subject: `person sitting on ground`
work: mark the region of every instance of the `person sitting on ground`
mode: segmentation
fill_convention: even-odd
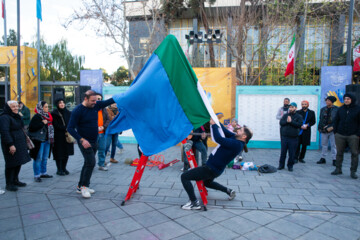
[[[205,165],[186,171],[181,175],[181,179],[183,186],[189,197],[190,201],[182,206],[182,209],[189,210],[195,210],[202,209],[195,195],[193,185],[191,182],[193,180],[198,181],[203,180],[206,187],[221,191],[229,195],[229,201],[235,198],[236,194],[235,190],[230,189],[214,181],[214,179],[220,176],[223,172],[227,164],[231,161],[241,152],[244,147],[244,145],[248,143],[252,137],[253,133],[249,128],[245,127],[240,128],[236,134],[229,131],[221,124],[220,124],[225,136],[225,137],[220,136],[219,127],[211,118],[210,122],[213,133],[213,136],[215,140],[219,145],[210,155]]]
[[[241,128],[241,127],[238,123],[237,119],[235,118],[234,117],[231,121],[231,122],[227,127],[227,128],[230,132],[234,132],[235,128]]]

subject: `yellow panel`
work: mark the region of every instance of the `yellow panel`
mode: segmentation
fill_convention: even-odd
[[[235,117],[235,94],[236,90],[235,73],[235,68],[194,68],[197,77],[205,91],[215,112],[221,112],[225,115],[221,120],[222,123],[230,121],[231,119]],[[213,147],[216,144],[209,140],[209,146]]]

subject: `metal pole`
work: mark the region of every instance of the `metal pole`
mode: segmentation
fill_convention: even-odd
[[[21,100],[21,60],[20,41],[20,0],[17,0],[17,94],[18,102],[22,101]]]
[[[7,65],[5,68],[5,97],[5,101],[6,103],[9,99],[8,86],[8,80],[9,82],[8,75],[8,71],[9,69]],[[7,46],[7,31],[6,14],[6,1],[4,0],[4,45]]]
[[[41,97],[40,80],[40,71],[41,73],[40,68],[40,19],[37,19],[37,25],[38,29],[37,36],[38,40],[37,44],[38,52],[37,60],[38,76],[38,101],[41,101]]]
[[[349,13],[349,21],[348,30],[347,47],[346,64],[347,65],[351,66],[351,61],[352,43],[352,30],[353,22],[354,4],[354,0],[350,0]]]

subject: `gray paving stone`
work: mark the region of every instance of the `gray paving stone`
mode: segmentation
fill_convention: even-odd
[[[339,239],[344,239],[349,240],[354,239],[354,240],[359,238],[359,232],[356,232],[352,230],[338,225],[333,223],[327,222],[314,229],[316,231],[325,234],[325,235]]]
[[[2,232],[2,230],[0,230],[1,234],[0,235],[0,239],[7,240],[21,240],[25,239],[24,233],[22,228],[17,228],[19,229],[9,230],[11,231]]]
[[[19,216],[20,214],[19,208],[16,206],[14,207],[4,208],[0,208],[0,219],[4,219],[12,217]]]
[[[337,197],[337,196],[334,192],[338,191],[337,190],[335,191],[324,189],[308,189],[308,190],[313,196],[318,197],[316,196],[325,197]]]
[[[181,197],[183,198],[175,197],[165,197],[163,201],[164,203],[173,204],[171,205],[175,204],[179,206],[184,204],[188,202],[189,200],[189,198],[187,197]],[[199,195],[198,197],[197,195],[198,199],[200,199]],[[209,202],[212,200],[208,200]]]
[[[316,187],[314,188],[320,189],[335,190],[339,189],[338,188],[331,184],[319,183],[314,183],[312,184]]]
[[[152,188],[167,189],[171,189],[174,184],[174,182],[164,182],[154,181],[152,185],[151,186]]]
[[[269,228],[282,234],[288,236],[292,236],[290,237],[296,238],[304,234],[309,231],[309,228],[303,227],[297,224],[287,221],[283,219],[280,219],[267,225],[267,228]]]
[[[22,215],[24,215],[34,213],[42,212],[47,210],[51,210],[52,208],[52,207],[49,201],[42,201],[40,202],[35,202],[31,204],[23,205],[20,206],[20,211]]]
[[[267,208],[269,207],[269,203],[261,202],[244,202],[246,201],[242,202],[243,206],[243,207],[247,208],[248,207],[253,208],[257,208],[261,209],[263,208]]]
[[[39,239],[40,240],[71,240],[71,238],[67,235],[69,234],[63,233],[59,235],[58,234],[56,235],[53,234],[49,236]]]
[[[261,226],[260,225],[254,222],[248,220],[240,216],[236,216],[236,217],[231,218],[221,222],[219,224],[228,229],[232,231],[241,235],[243,235],[247,233],[252,231],[257,228]],[[247,227],[242,227],[245,226]]]
[[[253,181],[249,180],[248,182],[249,182],[250,187],[254,186],[269,187],[270,187],[270,185],[268,181]]]
[[[336,196],[341,197],[347,196],[351,196],[358,199],[360,198],[360,191],[346,190],[338,190],[334,191],[334,194],[336,194]]]
[[[300,210],[313,211],[328,211],[330,210],[325,207],[326,206],[320,205],[315,205],[301,204],[297,204],[297,205]]]
[[[130,203],[132,204],[127,204],[122,207],[121,210],[125,211],[128,214],[132,216],[134,215],[143,213],[148,212],[153,210],[153,208],[148,205],[144,203]]]
[[[270,203],[271,208],[278,209],[288,209],[297,210],[298,208],[299,207],[295,204],[289,203]]]
[[[246,186],[240,185],[239,188],[240,190],[240,194],[245,193],[263,193],[263,191],[261,187],[252,186],[250,187],[251,186]]]
[[[254,194],[255,198],[257,202],[262,202],[277,203],[275,202],[279,203],[283,203],[282,202],[278,196],[279,195],[267,194]]]
[[[170,207],[159,209],[159,213],[160,212],[165,215],[171,219],[175,219],[181,217],[192,214],[196,214],[195,213],[194,211],[187,211],[180,209],[180,206],[172,206]]]
[[[223,221],[227,219],[236,216],[232,213],[227,211],[223,211],[220,209],[212,209],[205,212],[198,213],[214,222],[219,222]]]
[[[87,240],[93,240],[104,239],[110,237],[112,237],[111,236],[105,228],[99,224],[95,225],[79,229],[76,229],[68,232],[72,240],[82,240],[86,239]]]
[[[94,202],[86,203],[84,204],[86,208],[87,208],[91,211],[97,211],[112,208],[116,207],[116,206],[112,201],[105,199],[107,200],[99,200]]]
[[[118,240],[127,240],[134,239],[158,240],[153,234],[145,229],[142,229],[138,230],[118,236],[114,239]]]
[[[166,189],[161,189],[157,192],[156,196],[174,197],[179,197],[182,190]]]
[[[53,209],[45,211],[34,213],[22,216],[23,224],[24,226],[28,226],[32,225],[46,222],[58,219],[58,218],[54,210]]]
[[[304,196],[304,197],[310,204],[317,205],[336,205],[336,203],[335,202],[331,200],[332,199],[328,197],[324,197],[316,196],[317,197],[311,196]]]
[[[315,231],[311,231],[307,233],[298,238],[298,240],[315,240],[313,239],[320,240],[331,240],[336,239],[331,237]]]
[[[178,237],[187,233],[189,233],[189,230],[174,222],[170,221],[163,223],[160,225],[153,226],[148,228],[148,230],[154,234],[157,238],[162,239],[170,239]],[[169,231],[164,231],[164,229],[166,229]]]
[[[283,195],[279,195],[280,199],[285,203],[303,204],[308,204],[309,202],[302,196],[297,196]]]
[[[60,218],[65,218],[89,213],[89,211],[82,205],[75,205],[73,206],[69,206],[61,208],[56,208],[55,210],[59,217]]]
[[[12,199],[10,200],[5,200],[1,201],[0,208],[1,209],[13,207],[17,207],[18,205],[17,201],[15,200],[17,199]]]
[[[309,189],[307,190],[315,189],[315,186],[310,183],[306,182],[299,182],[294,183],[290,183],[293,188],[300,189]]]
[[[159,191],[159,188],[153,188],[144,187],[140,188],[137,192],[138,194],[145,195],[155,196]]]
[[[291,188],[291,183],[279,181],[271,181],[269,182],[271,186],[271,187],[280,188]]]
[[[68,198],[64,198],[58,199],[50,200],[53,207],[55,208],[59,208],[69,206],[80,205],[81,203],[81,202],[78,198],[72,197],[66,197]]]
[[[352,207],[336,206],[324,206],[327,207],[330,211],[334,212],[349,213],[359,213],[359,211]]]
[[[62,219],[61,220],[66,230],[69,231],[76,229],[98,224],[98,221],[90,214],[81,214],[83,215],[79,215]]]
[[[131,218],[129,217],[125,217],[127,218],[123,218],[108,222],[104,224],[103,225],[112,236],[117,236],[126,233],[134,231],[142,228],[142,226],[136,222]]]
[[[260,227],[253,231],[244,235],[247,239],[264,239],[264,237],[267,239],[286,240],[291,239],[291,238],[285,236],[277,232],[265,227]]]
[[[262,211],[250,211],[248,212],[241,215],[241,216],[252,221],[261,225],[264,225],[274,221],[278,219],[278,217],[272,215],[266,212]]]
[[[187,234],[186,234],[176,238],[173,239],[175,240],[200,240],[204,239],[194,233],[189,233]]]
[[[266,194],[275,194],[273,195],[280,194],[289,194],[284,190],[286,189],[280,188],[276,188],[266,187],[262,187],[263,192]]]
[[[169,221],[169,218],[166,216],[157,211],[152,211],[141,214],[140,214],[133,216],[133,219],[143,226],[145,227],[149,227],[155,225],[160,224],[164,222]]]
[[[360,203],[357,199],[351,198],[332,198],[330,199],[336,203],[341,206],[356,207],[360,207]]]
[[[48,201],[48,199],[45,195],[37,193],[25,193],[18,197],[19,206],[20,205],[24,205],[29,204],[36,203],[44,201]]]
[[[117,208],[112,208],[93,212],[93,215],[97,218],[99,222],[103,223],[121,218],[124,218],[129,216],[123,211],[120,208],[116,207]]]
[[[165,197],[149,196],[140,196],[139,200],[143,202],[150,203],[156,203],[163,202],[165,199]]]
[[[295,189],[287,188],[289,189],[285,189],[288,193],[290,195],[299,195],[303,196],[310,195],[311,197],[311,193],[306,189]]]
[[[359,225],[360,227],[360,217],[356,216],[338,215],[329,221],[335,224],[340,225],[347,228],[351,229],[355,231],[360,232]],[[359,236],[360,238],[360,233]]]
[[[37,239],[45,237],[52,235],[54,236],[63,234],[66,235],[65,230],[62,225],[62,223],[58,220],[54,220],[56,221],[51,221],[38,224],[25,227],[24,229],[25,235],[27,240]]]
[[[295,224],[298,224],[307,228],[312,229],[316,227],[325,222],[325,220],[317,218],[311,215],[296,213],[294,213],[283,218],[283,220],[286,220],[291,222]]]
[[[194,215],[189,215],[176,219],[175,221],[179,224],[183,226],[187,229],[191,231],[197,232],[197,230],[208,226],[214,224],[214,221],[211,220],[199,214],[192,214]]]
[[[205,239],[222,240],[232,239],[240,235],[218,224],[214,224],[214,225],[209,226],[196,231],[197,234]]]

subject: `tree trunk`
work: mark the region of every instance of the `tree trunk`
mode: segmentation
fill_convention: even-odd
[[[201,19],[203,23],[205,29],[205,33],[207,34],[209,29],[209,24],[206,15],[205,10],[204,1],[201,1],[200,8],[200,13]],[[210,61],[210,65],[211,67],[215,67],[215,60],[213,44],[212,42],[208,44],[209,46]],[[207,41],[206,38],[205,41]]]

